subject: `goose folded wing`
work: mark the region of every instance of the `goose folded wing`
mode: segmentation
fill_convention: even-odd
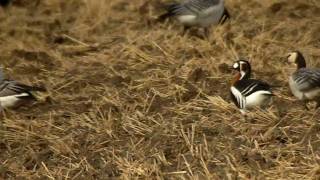
[[[16,81],[4,80],[0,86],[0,97],[9,96],[25,93],[30,94],[29,90],[30,91],[36,90],[36,88],[34,87],[29,86],[15,82]]]
[[[222,0],[188,0],[180,4],[173,4],[169,5],[168,12],[169,10],[172,14],[179,15],[198,15],[203,13],[208,9],[213,6],[219,4],[219,2]]]
[[[247,79],[249,80],[238,81],[240,82],[234,85],[239,89],[239,90],[243,96],[248,96],[254,93],[259,91],[264,92],[266,93],[264,94],[272,94],[270,85],[262,81],[251,79]]]
[[[315,88],[320,88],[320,69],[302,69],[293,74],[293,79],[297,86],[298,90],[303,91],[307,91],[311,90]]]
[[[209,8],[219,4],[221,0],[188,0],[190,1],[186,1],[184,4],[185,7],[195,12],[200,12],[204,11]]]

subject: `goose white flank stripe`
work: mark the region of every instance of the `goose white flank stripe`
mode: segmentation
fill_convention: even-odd
[[[36,98],[32,95],[31,91],[45,91],[45,89],[40,87],[35,87],[22,84],[15,81],[11,80],[4,79],[2,71],[0,71],[0,105],[1,109],[11,108],[16,107],[25,103],[36,100]]]
[[[15,106],[21,99],[20,98],[29,96],[30,95],[26,93],[22,93],[20,94],[8,96],[0,97],[0,104],[2,108],[7,108]]]
[[[305,59],[301,52],[297,51],[296,51],[289,53],[287,57],[289,63],[294,65],[295,66],[295,70],[289,77],[289,84],[292,94],[300,100],[307,102],[307,101],[311,101],[313,100],[317,102],[317,107],[319,107],[320,105],[320,69],[311,68],[307,68]]]
[[[238,73],[233,83],[230,88],[231,96],[232,99],[236,106],[240,109],[241,113],[245,113],[246,110],[249,109],[256,107],[260,107],[263,108],[267,106],[270,102],[273,95],[270,86],[266,83],[258,80],[252,79],[250,79],[251,71],[251,67],[248,61],[243,60],[239,60],[233,64],[232,68],[238,72]]]
[[[207,32],[207,28],[212,25],[216,25],[220,23],[223,24],[226,20],[230,18],[230,15],[228,11],[224,6],[224,0],[185,0],[184,2],[178,3],[173,3],[168,5],[166,13],[158,17],[158,20],[162,21],[170,17],[176,17],[180,23],[186,27],[197,26],[204,28]]]
[[[238,105],[240,109],[245,109],[246,102],[245,104],[246,99],[241,93],[238,89],[232,86],[231,89],[232,94],[236,97],[237,102],[237,106]]]

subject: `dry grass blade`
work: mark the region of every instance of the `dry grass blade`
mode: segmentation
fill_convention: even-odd
[[[31,85],[44,85],[48,91],[46,95],[39,91],[39,102],[16,110],[7,110],[0,116],[0,179],[320,179],[320,159],[319,110],[307,110],[293,97],[288,88],[287,66],[282,59],[290,50],[301,50],[306,56],[309,66],[320,67],[319,0],[272,1],[268,0],[224,0],[232,19],[222,26],[213,29],[209,39],[200,39],[201,30],[194,29],[187,35],[182,35],[182,27],[174,20],[162,24],[154,22],[155,18],[163,12],[162,6],[163,0],[45,0],[32,3],[26,0],[13,0],[8,8],[0,8],[0,61],[7,77]],[[249,112],[244,118],[229,97],[229,82],[233,76],[227,67],[240,58],[248,58],[252,65],[254,76],[276,86],[273,105],[267,110],[256,109]]]

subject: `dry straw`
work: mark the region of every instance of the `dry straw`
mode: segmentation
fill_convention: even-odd
[[[44,84],[48,90],[48,94],[42,95],[38,104],[15,111],[7,111],[3,114],[0,125],[0,178],[8,179],[237,179],[318,179],[320,170],[319,145],[319,110],[306,111],[289,92],[287,84],[286,63],[280,60],[287,52],[298,49],[306,55],[308,64],[319,67],[320,52],[319,19],[320,5],[318,0],[259,0],[225,0],[233,20],[213,30],[209,40],[202,39],[196,29],[183,37],[181,27],[173,20],[160,25],[153,21],[162,11],[159,1],[128,0],[45,0],[34,3],[24,0],[13,0],[13,4],[5,9],[0,9],[0,62],[9,77],[28,84]],[[240,57],[248,58],[252,64],[254,76],[278,87],[273,105],[269,110],[253,110],[244,119],[229,98],[229,85],[232,75],[225,67]]]

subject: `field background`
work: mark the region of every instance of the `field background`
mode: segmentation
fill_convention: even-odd
[[[305,54],[308,65],[320,67],[320,0],[225,0],[233,20],[213,30],[209,41],[198,36],[202,32],[194,30],[188,35],[183,36],[181,27],[174,21],[155,23],[154,19],[162,13],[160,1],[150,0],[41,0],[37,1],[16,0],[7,9],[0,9],[0,61],[7,77],[28,84],[45,86],[49,92],[37,95],[40,101],[32,106],[5,112],[0,121],[0,178],[5,179],[189,179],[315,179],[320,178],[320,123],[320,113],[316,110],[307,111],[290,93],[287,86],[287,65],[283,59],[288,52],[298,49]],[[228,87],[233,75],[226,67],[241,57],[249,59],[253,66],[254,76],[276,86],[274,105],[266,111],[252,111],[245,120],[230,100]]]

